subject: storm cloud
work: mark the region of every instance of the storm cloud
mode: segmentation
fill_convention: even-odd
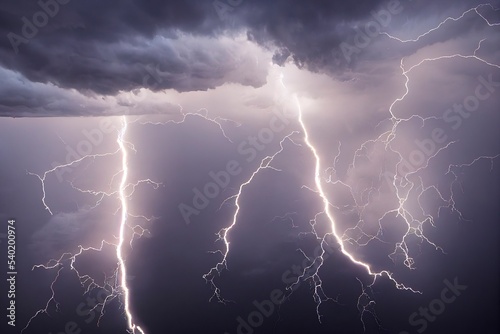
[[[0,64],[7,80],[15,80],[25,84],[5,86],[5,79],[0,92],[0,103],[3,115],[13,114],[47,116],[52,115],[104,115],[111,105],[105,106],[94,100],[82,104],[80,96],[73,102],[85,108],[66,107],[64,93],[47,96],[32,87],[37,86],[42,90],[77,90],[87,97],[104,96],[115,96],[121,92],[133,92],[143,88],[153,91],[172,89],[180,92],[212,89],[227,83],[234,83],[256,87],[265,84],[268,58],[281,66],[290,61],[308,70],[334,75],[341,80],[350,80],[355,72],[362,72],[364,62],[401,58],[410,54],[423,45],[418,43],[404,48],[395,48],[396,42],[378,33],[395,30],[410,31],[424,20],[429,26],[446,16],[458,15],[461,10],[478,4],[472,1],[452,2],[452,8],[445,2],[426,4],[422,1],[360,1],[352,2],[330,1],[214,1],[71,1],[41,0],[37,2],[10,2],[3,4],[0,13]],[[472,11],[457,30],[452,21],[439,33],[424,41],[431,44],[451,40],[471,31],[484,29],[485,22]],[[492,19],[496,14],[489,6],[479,7],[480,13]],[[35,96],[27,97],[25,89],[32,91]],[[14,113],[12,106],[21,106]]]

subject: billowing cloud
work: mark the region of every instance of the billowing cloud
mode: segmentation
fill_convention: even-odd
[[[421,1],[360,1],[349,3],[338,1],[215,1],[86,1],[41,0],[27,4],[16,2],[5,4],[0,12],[0,65],[3,71],[15,71],[7,74],[7,79],[15,75],[17,83],[3,84],[0,91],[0,107],[3,115],[13,114],[13,107],[18,115],[79,115],[124,113],[128,103],[121,100],[116,104],[102,103],[103,99],[125,92],[135,94],[141,89],[156,91],[171,89],[181,92],[207,90],[229,83],[258,87],[265,83],[269,61],[282,65],[291,60],[301,68],[336,76],[339,80],[351,80],[353,73],[362,72],[365,62],[396,58],[409,55],[426,43],[444,42],[475,30],[484,30],[486,19],[494,20],[496,13],[491,5],[478,7],[478,13],[471,11],[458,30],[452,21],[438,33],[423,41],[403,47],[395,40],[380,34],[387,31],[391,33],[397,29],[399,38],[415,38],[414,32],[432,28],[447,16],[458,16],[461,10],[480,4],[473,1],[453,2],[452,8],[443,2],[426,5]],[[82,102],[86,97],[76,96],[72,89],[91,97],[92,101]],[[136,108],[128,113],[148,113]]]

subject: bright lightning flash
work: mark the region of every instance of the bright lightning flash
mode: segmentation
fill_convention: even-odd
[[[478,157],[468,164],[450,165],[446,174],[452,174],[455,178],[450,187],[450,195],[447,200],[435,186],[424,186],[422,177],[419,184],[414,183],[409,177],[427,168],[430,161],[458,142],[452,141],[439,149],[419,168],[404,175],[393,175],[391,187],[395,190],[398,206],[384,213],[379,220],[379,231],[374,235],[366,233],[362,229],[363,219],[353,228],[340,231],[331,208],[337,208],[330,201],[325,191],[324,183],[346,187],[350,191],[360,217],[370,202],[364,205],[359,204],[354,189],[344,181],[331,177],[323,178],[323,172],[338,175],[335,166],[341,154],[341,143],[339,142],[338,154],[335,158],[333,167],[324,166],[319,152],[311,138],[297,94],[292,94],[298,109],[297,119],[305,144],[312,154],[314,161],[314,189],[304,186],[318,195],[324,207],[311,221],[312,232],[320,243],[323,251],[316,259],[310,259],[303,250],[298,249],[312,264],[306,268],[293,284],[287,287],[290,292],[302,280],[309,280],[314,287],[313,297],[317,305],[318,320],[322,322],[319,307],[324,300],[336,300],[325,296],[319,271],[325,260],[325,251],[324,247],[327,235],[320,237],[315,229],[317,216],[325,215],[330,225],[331,234],[340,247],[340,252],[353,263],[365,269],[368,275],[374,278],[367,287],[358,279],[361,285],[361,294],[358,299],[358,307],[360,311],[362,324],[365,329],[364,317],[365,313],[371,314],[378,323],[374,309],[375,302],[370,295],[371,288],[379,277],[385,276],[394,283],[397,289],[410,291],[416,294],[420,292],[397,281],[393,273],[387,270],[376,271],[369,263],[361,261],[347,247],[347,243],[361,247],[374,240],[384,242],[381,238],[383,231],[380,221],[392,214],[404,221],[407,229],[400,241],[395,244],[394,252],[388,256],[395,262],[396,254],[403,254],[405,267],[413,271],[415,262],[408,246],[408,237],[413,236],[433,246],[436,250],[444,253],[443,249],[426,237],[423,230],[424,222],[434,226],[434,217],[428,214],[423,222],[415,218],[417,214],[410,208],[410,194],[417,192],[416,198],[421,212],[425,212],[420,203],[420,199],[426,191],[434,190],[451,212],[457,213],[460,219],[464,219],[462,214],[455,206],[453,187],[459,181],[455,169],[468,167],[481,160],[490,160],[493,168],[493,161],[500,157],[500,154]],[[410,73],[427,63],[461,59],[467,61],[477,61],[498,70],[500,66],[477,56],[484,39],[480,41],[472,54],[466,55],[459,53],[424,59],[407,69],[404,65],[404,59],[401,60],[402,75],[405,79],[403,95],[395,99],[390,105],[388,112],[392,128],[377,138],[365,142],[355,152],[350,168],[356,168],[356,159],[362,156],[370,144],[382,144],[386,153],[396,154],[399,158],[395,170],[404,161],[402,153],[393,148],[392,144],[396,137],[396,131],[402,123],[418,118],[424,123],[429,120],[440,119],[434,116],[425,118],[417,114],[405,119],[396,116],[395,108],[401,104],[410,93]],[[219,302],[227,302],[221,296],[220,288],[214,282],[215,277],[228,267],[227,260],[230,247],[229,232],[235,228],[242,205],[241,196],[244,188],[250,185],[261,169],[269,168],[269,164],[276,155],[283,151],[283,145],[281,150],[271,157],[264,158],[257,170],[240,186],[237,194],[229,198],[225,202],[234,198],[236,209],[232,220],[228,227],[222,229],[218,234],[218,239],[224,242],[224,251],[215,251],[222,255],[222,260],[203,277],[214,288],[214,294],[211,299],[216,297]],[[380,33],[401,43],[414,43],[438,30],[448,22],[458,22],[470,13],[476,13],[490,28],[499,27],[500,23],[491,23],[479,10],[485,7],[496,10],[491,4],[483,4],[467,10],[457,18],[448,17],[437,26],[424,33],[412,40],[403,40],[385,33]],[[361,238],[354,238],[348,233],[357,230],[369,241],[360,241]],[[364,190],[368,193],[379,193],[380,189],[373,188]]]
[[[160,126],[171,124],[177,125],[185,122],[188,117],[199,117],[216,126],[225,139],[232,142],[224,130],[223,123],[230,123],[236,126],[241,126],[238,122],[220,117],[210,118],[207,109],[201,109],[196,112],[184,112],[182,106],[179,105],[181,120],[177,121],[143,121],[141,116],[133,120],[128,120],[126,116],[121,116],[121,126],[118,132],[116,141],[118,148],[112,152],[100,154],[86,155],[76,160],[56,166],[40,175],[28,171],[29,175],[37,177],[42,187],[42,203],[45,209],[53,216],[53,211],[47,202],[46,182],[48,176],[68,167],[76,168],[79,163],[88,160],[92,161],[121,154],[121,168],[112,177],[109,183],[110,190],[103,190],[83,189],[75,185],[73,181],[68,181],[72,188],[79,193],[92,195],[97,198],[90,210],[96,209],[102,202],[106,198],[116,197],[119,203],[116,213],[121,211],[118,237],[113,242],[101,241],[100,247],[87,247],[79,246],[79,250],[76,254],[65,253],[58,259],[52,259],[46,264],[36,265],[32,268],[57,269],[56,275],[50,286],[52,293],[44,308],[37,311],[29,320],[23,331],[27,329],[37,316],[44,313],[49,315],[49,308],[53,302],[58,312],[59,306],[54,289],[62,271],[65,267],[64,263],[69,260],[70,262],[69,268],[76,274],[86,294],[97,288],[107,291],[108,295],[103,303],[95,305],[93,310],[100,308],[100,315],[97,321],[98,326],[104,314],[105,306],[117,297],[122,296],[121,300],[124,310],[127,326],[127,331],[133,334],[145,334],[145,330],[136,324],[131,308],[130,293],[128,282],[131,278],[128,274],[126,262],[126,243],[131,247],[135,237],[141,237],[149,234],[149,231],[140,225],[131,226],[128,222],[130,217],[149,222],[155,221],[158,217],[148,217],[131,213],[128,207],[128,201],[133,195],[137,187],[142,184],[150,185],[157,190],[162,184],[149,179],[143,179],[132,183],[129,179],[129,171],[128,167],[129,155],[129,150],[136,152],[133,144],[127,141],[126,136],[129,124],[137,123],[143,126],[147,125]],[[80,274],[74,266],[79,256],[88,251],[102,252],[105,247],[111,247],[115,249],[117,266],[111,276],[106,278],[104,285],[100,285],[90,276]],[[113,182],[121,174],[121,178],[118,189],[114,189]],[[128,230],[132,231],[131,237],[127,237]]]
[[[484,156],[478,157],[468,164],[450,164],[447,173],[456,177],[451,186],[449,199],[443,196],[435,186],[424,186],[421,177],[419,185],[409,177],[427,168],[430,161],[457,142],[453,141],[438,149],[421,167],[404,175],[394,175],[391,183],[397,199],[397,206],[384,213],[379,220],[379,231],[374,235],[363,232],[363,218],[354,227],[342,232],[335,220],[332,204],[325,189],[326,184],[346,187],[350,191],[360,217],[368,204],[359,204],[353,188],[342,180],[332,177],[323,177],[324,173],[337,175],[335,165],[341,154],[341,142],[338,148],[339,153],[335,158],[333,167],[327,167],[311,137],[298,96],[291,93],[298,110],[297,119],[299,131],[291,131],[280,141],[280,148],[274,154],[266,156],[247,180],[240,185],[236,194],[226,199],[223,204],[230,200],[234,200],[236,209],[228,226],[219,231],[217,241],[223,241],[224,249],[213,252],[221,254],[222,259],[203,276],[214,292],[211,298],[223,303],[227,302],[215,282],[216,277],[228,268],[228,256],[231,248],[230,233],[236,227],[242,206],[242,194],[262,170],[282,171],[271,165],[276,157],[285,150],[285,142],[290,141],[293,145],[300,146],[291,138],[300,132],[306,147],[311,152],[314,165],[314,189],[303,186],[317,194],[322,204],[322,211],[316,214],[311,221],[312,232],[323,247],[327,236],[333,236],[342,254],[354,264],[363,268],[372,279],[368,287],[358,278],[361,287],[361,294],[358,299],[358,308],[361,314],[361,321],[365,327],[363,319],[365,312],[377,317],[372,309],[375,303],[370,296],[370,289],[379,277],[387,277],[400,290],[406,290],[416,293],[420,292],[397,281],[393,273],[387,270],[376,271],[370,263],[361,261],[354,253],[349,250],[348,244],[362,247],[374,240],[382,241],[383,230],[380,221],[392,214],[402,219],[407,228],[402,238],[395,245],[394,252],[388,255],[394,262],[397,254],[403,254],[404,258],[403,262],[408,269],[413,270],[415,262],[407,244],[409,236],[414,236],[431,245],[437,250],[445,252],[425,236],[423,230],[424,223],[429,223],[434,227],[434,217],[428,214],[423,221],[419,221],[413,211],[409,208],[410,193],[416,193],[417,203],[426,191],[433,190],[452,212],[462,215],[455,207],[453,188],[458,179],[455,169],[468,167],[481,160],[488,159],[493,163],[500,155]],[[63,260],[71,260],[71,269],[76,272],[82,284],[87,286],[87,290],[97,286],[93,279],[85,275],[80,275],[73,265],[79,255],[86,251],[102,251],[105,246],[116,247],[116,257],[119,263],[114,276],[119,282],[116,287],[105,283],[105,287],[111,290],[110,299],[122,294],[128,330],[132,333],[145,333],[135,322],[130,303],[130,292],[127,282],[127,271],[125,251],[125,243],[131,243],[136,234],[142,235],[145,231],[142,227],[138,227],[140,234],[135,231],[129,241],[126,236],[128,217],[143,217],[130,214],[127,203],[139,183],[148,183],[157,188],[161,185],[148,179],[132,183],[128,180],[128,150],[134,147],[125,141],[128,125],[126,117],[122,116],[122,125],[117,141],[119,148],[114,152],[98,155],[90,155],[64,165],[57,166],[41,175],[29,173],[39,179],[42,185],[42,203],[51,215],[52,211],[47,204],[45,186],[46,177],[59,169],[72,166],[86,159],[96,159],[121,153],[121,170],[114,177],[121,173],[121,181],[118,190],[106,192],[80,189],[72,184],[74,190],[94,195],[99,198],[94,207],[98,206],[104,197],[117,196],[120,203],[121,215],[117,244],[103,241],[100,248],[81,247],[77,254],[63,254],[60,259],[50,261],[45,265],[38,265],[33,268],[58,269],[56,277],[51,286],[52,296],[45,308],[39,311],[31,318],[26,327],[39,313],[47,313],[50,302],[56,303],[54,286],[63,267]],[[364,155],[370,145],[379,144],[383,145],[386,153],[394,154],[399,157],[396,168],[403,162],[403,154],[391,146],[396,138],[396,131],[400,125],[415,118],[420,119],[424,123],[430,119],[437,120],[434,116],[425,118],[419,115],[413,115],[407,119],[397,117],[395,108],[400,106],[410,93],[410,74],[425,64],[459,59],[466,61],[476,61],[495,69],[500,69],[500,65],[488,61],[477,55],[483,41],[481,40],[472,54],[464,55],[459,53],[424,59],[407,69],[404,64],[405,59],[401,59],[400,66],[404,80],[404,93],[390,104],[386,121],[390,121],[390,129],[374,139],[366,141],[355,151],[350,168],[356,168],[358,158]],[[312,263],[288,289],[293,292],[292,287],[301,280],[310,280],[314,287],[314,299],[317,305],[318,320],[322,322],[319,307],[324,300],[334,300],[325,296],[319,271],[325,260],[325,248],[316,259],[310,259]],[[380,33],[400,43],[415,43],[437,31],[448,22],[458,22],[470,13],[476,13],[492,29],[500,24],[488,21],[479,10],[485,6],[495,10],[491,4],[483,4],[465,11],[457,18],[448,17],[438,25],[414,39],[404,40],[385,33]],[[219,119],[208,118],[207,113],[183,113],[181,107],[182,121],[175,124],[184,122],[187,116],[200,116],[217,125],[226,139],[231,141],[224,131]],[[319,215],[327,216],[330,232],[324,236],[319,236],[315,229]],[[352,237],[349,232],[360,231],[367,241]],[[163,125],[167,123],[157,123],[147,122],[142,124]],[[367,192],[379,192],[374,187]],[[309,259],[305,252],[300,250],[305,257]]]
[[[144,334],[143,330],[133,322],[133,316],[130,310],[130,292],[127,283],[127,271],[125,261],[123,254],[124,249],[126,224],[128,214],[127,197],[125,191],[127,187],[128,173],[128,154],[124,139],[128,126],[128,124],[125,116],[122,116],[122,128],[118,137],[118,142],[122,155],[122,179],[120,185],[119,197],[121,204],[121,218],[119,236],[119,241],[117,247],[117,258],[119,262],[121,287],[122,287],[124,298],[124,307],[127,318],[128,328],[135,334],[137,329],[138,332]]]
[[[59,165],[45,172],[41,176],[31,172],[27,174],[35,176],[39,179],[42,185],[42,202],[46,210],[53,216],[53,212],[46,201],[45,181],[48,175],[60,169],[73,166],[85,160],[112,156],[121,154],[121,169],[113,175],[110,184],[111,188],[114,178],[121,174],[121,179],[118,190],[104,191],[89,190],[79,188],[70,182],[73,189],[81,193],[93,195],[97,198],[96,204],[89,209],[93,210],[98,207],[105,197],[116,197],[119,202],[117,213],[121,209],[118,238],[113,242],[102,240],[99,248],[79,246],[79,250],[76,254],[65,253],[58,259],[50,260],[46,265],[36,265],[32,268],[57,269],[57,273],[51,285],[52,294],[44,309],[39,310],[29,320],[23,331],[27,329],[35,318],[42,313],[49,314],[50,303],[55,303],[56,310],[60,309],[56,298],[54,287],[60,276],[61,271],[65,268],[65,261],[70,261],[70,268],[78,277],[82,286],[86,288],[84,293],[88,293],[97,288],[105,290],[108,294],[104,302],[94,306],[94,310],[100,308],[100,314],[97,326],[104,315],[105,306],[112,300],[120,296],[127,322],[127,331],[133,334],[145,334],[144,330],[135,323],[130,304],[130,290],[128,286],[129,276],[127,272],[125,249],[127,244],[131,245],[136,236],[141,237],[150,232],[140,225],[132,226],[128,224],[128,218],[131,217],[149,222],[154,221],[156,217],[149,218],[141,215],[135,215],[129,212],[128,201],[140,184],[151,184],[155,190],[162,185],[149,179],[140,180],[134,183],[129,182],[128,155],[129,148],[135,151],[134,145],[124,140],[129,126],[126,116],[122,116],[120,129],[117,138],[118,150],[109,153],[84,156],[76,160],[63,165]],[[79,256],[88,251],[102,252],[106,246],[115,248],[117,265],[112,276],[105,279],[105,283],[101,287],[90,275],[81,275],[74,266]],[[130,237],[126,236],[129,229],[132,233]]]

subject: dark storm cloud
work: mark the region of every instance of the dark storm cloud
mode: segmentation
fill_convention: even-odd
[[[51,0],[39,2],[52,4],[48,13],[53,13],[53,17],[43,14],[41,4],[24,7],[22,3],[11,3],[3,7],[2,14],[0,61],[4,67],[15,69],[32,81],[45,83],[50,82],[62,87],[90,90],[102,94],[113,94],[120,90],[128,91],[143,86],[155,89],[175,88],[181,91],[207,89],[223,83],[224,76],[240,63],[232,57],[231,49],[219,43],[206,44],[200,43],[191,44],[189,39],[184,39],[184,34],[202,34],[208,38],[220,23],[209,2],[177,1],[162,2],[154,1],[109,1],[105,2],[91,1],[81,2],[73,1],[63,5]],[[147,80],[148,73],[139,65],[158,66],[166,77],[159,84],[152,87]],[[76,27],[64,24],[68,16],[74,16],[79,23]],[[258,84],[250,81],[243,84]],[[36,21],[42,27],[36,27]]]
[[[242,15],[250,30],[249,36],[260,43],[271,41],[282,49],[277,55],[277,59],[284,53],[290,53],[297,64],[302,65],[307,65],[311,68],[316,68],[331,62],[333,48],[342,42],[349,32],[343,29],[344,26],[367,17],[371,11],[379,7],[384,0],[347,2],[341,1],[292,1],[281,0],[272,2],[262,1],[251,2],[250,9]]]
[[[169,74],[160,84],[150,87],[154,90],[172,88],[182,91],[209,89],[226,82],[226,74],[239,64],[222,44],[212,43],[208,45],[190,44],[183,51],[181,45],[186,44],[185,34],[214,38],[229,31],[248,30],[250,38],[264,45],[274,44],[282,49],[275,59],[282,55],[292,54],[296,62],[317,69],[330,62],[332,46],[336,45],[345,37],[341,27],[353,21],[361,20],[382,4],[382,0],[349,2],[337,1],[243,1],[228,13],[232,20],[221,20],[217,9],[211,1],[69,1],[43,0],[37,3],[13,2],[3,4],[0,13],[0,62],[4,67],[18,71],[32,81],[45,83],[50,82],[61,87],[92,91],[102,94],[113,94],[120,90],[130,90],[148,85],[145,79],[146,74],[138,64],[160,66],[162,72]],[[243,84],[258,85],[263,83],[256,80],[238,80]],[[44,15],[42,7],[50,14]]]
[[[0,10],[0,66],[19,73],[23,86],[4,84],[0,91],[0,105],[3,114],[10,114],[13,108],[26,114],[89,114],[89,108],[85,110],[53,103],[54,96],[39,90],[50,90],[54,87],[77,90],[81,93],[111,95],[144,87],[154,91],[172,89],[182,92],[211,89],[230,82],[259,87],[265,82],[265,61],[258,70],[248,67],[255,57],[251,52],[242,49],[243,41],[236,42],[238,34],[246,32],[247,38],[274,52],[273,61],[281,65],[291,58],[298,66],[317,72],[339,75],[344,72],[355,70],[359,60],[397,58],[413,51],[403,48],[395,54],[387,37],[380,36],[371,41],[368,49],[355,54],[347,61],[344,53],[339,47],[344,42],[353,45],[357,26],[363,28],[369,21],[377,21],[375,13],[386,13],[392,8],[397,10],[383,30],[399,29],[404,22],[407,29],[421,31],[420,22],[427,19],[430,28],[450,10],[449,2],[430,3],[408,0],[365,0],[353,2],[316,0],[312,1],[288,0],[266,1],[202,1],[198,0],[182,1],[114,1],[41,0],[37,2],[10,2],[3,4]],[[478,26],[478,20],[471,19],[469,24],[463,24],[461,29],[444,30],[429,43],[447,40]],[[478,4],[477,1],[453,1],[454,14]],[[29,87],[33,83],[51,84],[49,87]],[[94,108],[91,112],[102,114],[101,108]],[[373,47],[382,40],[384,44]]]

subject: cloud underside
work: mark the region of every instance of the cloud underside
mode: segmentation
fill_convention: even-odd
[[[413,54],[425,45],[443,43],[474,31],[490,29],[482,17],[471,11],[459,22],[449,22],[437,32],[416,43],[405,44],[378,34],[380,30],[413,38],[416,32],[431,28],[446,16],[458,16],[462,11],[477,5],[474,1],[453,2],[453,8],[444,2],[425,5],[417,1],[359,1],[352,3],[337,1],[221,1],[96,1],[59,3],[54,0],[41,1],[36,4],[8,3],[0,12],[0,34],[6,36],[0,40],[0,69],[3,79],[0,85],[0,116],[104,115],[122,113],[154,113],[158,111],[130,110],[131,102],[123,94],[140,94],[141,90],[156,92],[174,90],[179,92],[206,91],[228,84],[256,87],[265,85],[271,62],[281,65],[291,62],[303,69],[332,76],[341,81],[348,81],[360,73],[366,74],[366,65],[378,61],[382,63]],[[480,7],[480,13],[494,21],[498,13],[488,6]],[[384,71],[383,65],[377,65],[369,71]]]

